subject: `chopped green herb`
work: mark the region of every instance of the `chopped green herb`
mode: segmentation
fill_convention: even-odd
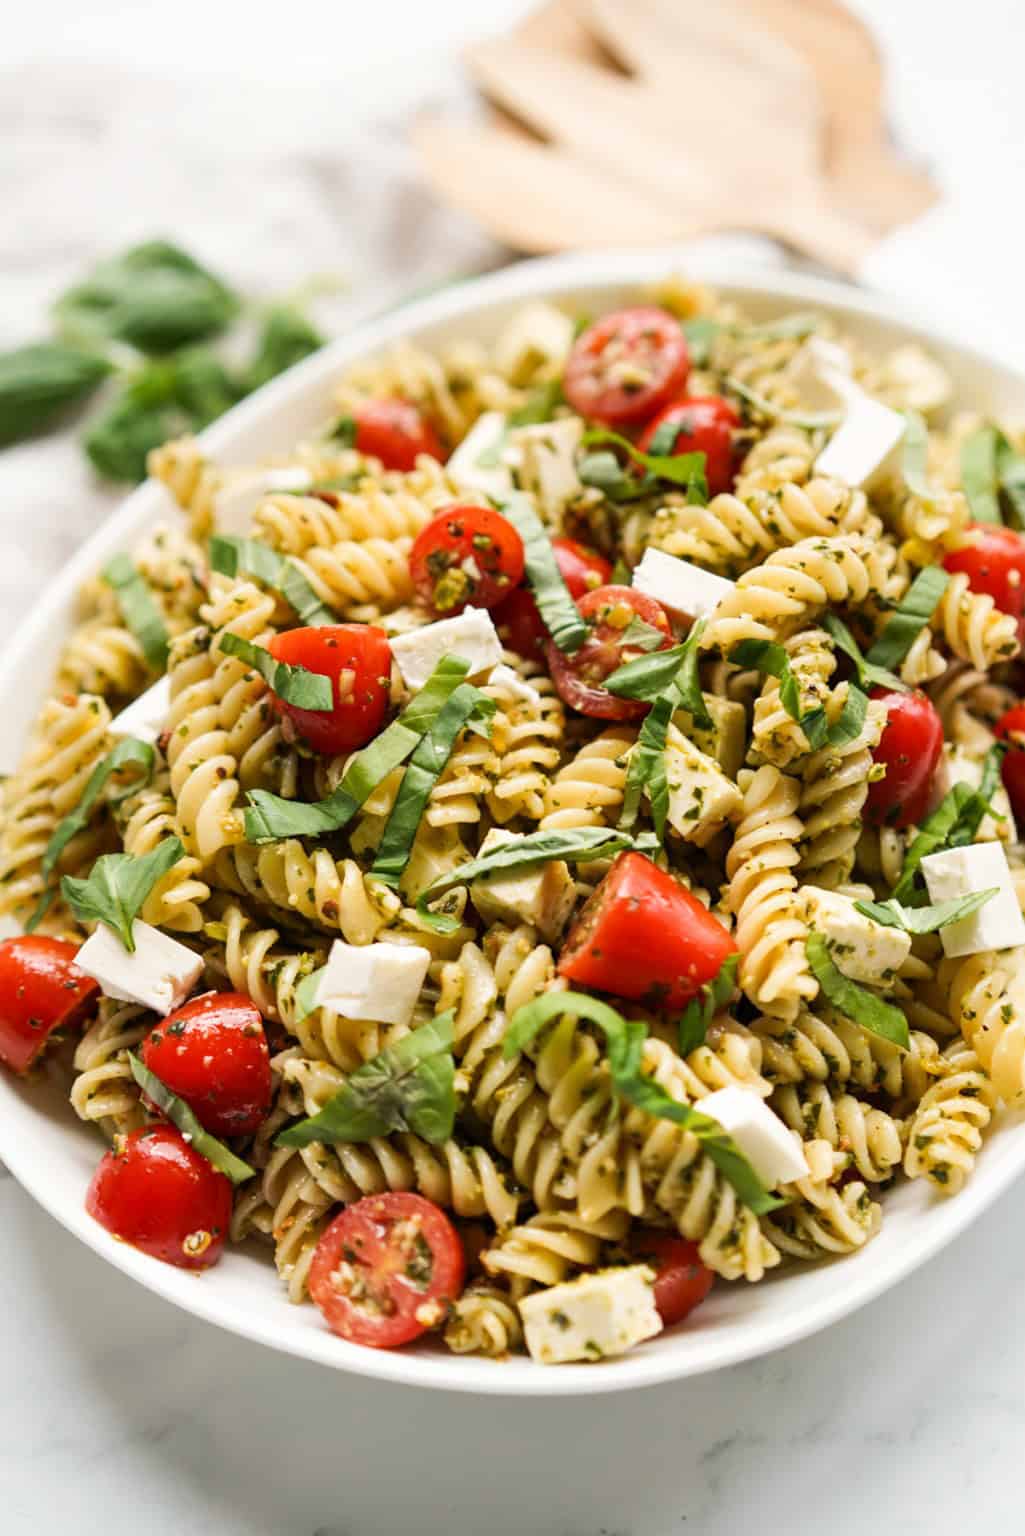
[[[883,925],[900,929],[911,934],[925,934],[937,931],[972,914],[998,893],[998,888],[991,888],[956,899],[935,904],[916,907],[905,906],[893,898],[883,902],[855,902],[856,909],[864,915]]]
[[[871,665],[891,669],[896,667],[904,660],[922,629],[928,624],[950,581],[948,573],[938,567],[930,567],[920,571],[906,593],[890,616],[882,632],[867,653],[866,660]]]
[[[716,1015],[726,1004],[734,993],[739,955],[734,954],[727,957],[715,978],[701,988],[700,992],[687,1006],[679,1022],[678,1049],[681,1056],[685,1056],[705,1042],[709,1026]]]
[[[103,570],[102,577],[115,592],[124,621],[138,641],[148,664],[155,670],[162,671],[166,665],[169,643],[166,626],[148,585],[129,557],[120,553],[112,559]]]
[[[545,627],[559,650],[568,654],[576,652],[587,638],[589,630],[569,592],[554,555],[550,537],[527,496],[515,495],[502,505],[501,511],[517,530],[523,542],[525,555],[526,577]]]
[[[228,1177],[233,1184],[239,1184],[255,1176],[256,1170],[234,1154],[227,1146],[205,1130],[187,1103],[165,1085],[159,1077],[146,1067],[137,1055],[129,1050],[128,1059],[133,1077],[144,1094],[178,1129],[188,1144],[217,1170]]]
[[[910,1043],[907,1019],[900,1009],[886,1002],[883,998],[852,981],[840,971],[831,957],[828,942],[821,933],[813,932],[808,935],[805,947],[811,969],[818,981],[823,994],[840,1013],[866,1030],[907,1050]]]
[[[135,949],[132,926],[146,899],[157,882],[184,854],[183,844],[176,836],[162,841],[147,855],[107,854],[97,859],[88,877],[82,878],[66,876],[61,880],[60,891],[76,916],[81,922],[102,921],[117,935],[130,953]]]
[[[294,609],[302,624],[314,626],[337,624],[337,614],[323,604],[299,567],[267,545],[256,540],[230,535],[217,535],[211,538],[209,548],[211,568],[232,578],[243,572],[254,577],[281,594]]]
[[[218,648],[222,653],[236,657],[255,670],[279,698],[297,708],[327,712],[333,710],[334,700],[331,679],[300,666],[278,661],[264,648],[229,631],[221,634],[217,642]]]

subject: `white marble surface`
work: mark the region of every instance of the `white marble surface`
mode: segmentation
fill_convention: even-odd
[[[0,1532],[15,1536],[68,1529],[89,1536],[129,1523],[157,1536],[192,1530],[230,1536],[398,1536],[416,1530],[502,1536],[730,1536],[745,1530],[848,1536],[893,1531],[949,1536],[971,1528],[1016,1529],[1021,1520],[1019,1449],[1025,1427],[1025,1188],[1012,1191],[963,1241],[893,1293],[824,1335],[770,1358],[709,1378],[629,1396],[547,1404],[432,1396],[347,1378],[263,1351],[183,1316],[102,1264],[47,1219],[8,1177],[0,1177],[0,1221],[6,1238],[0,1323]],[[206,0],[179,0],[173,12],[146,0],[35,0],[6,21],[0,85],[0,342],[30,335],[49,295],[98,251],[162,228],[193,244],[247,285],[271,293],[313,270],[344,269],[362,294],[376,282],[422,282],[450,266],[473,267],[497,255],[460,222],[433,212],[411,182],[396,121],[411,104],[450,88],[453,45],[519,9],[519,0],[422,4],[422,0],[295,0],[281,13]],[[1025,150],[1018,64],[1023,33],[1019,0],[977,0],[969,11],[928,0],[860,0],[889,45],[897,126],[906,142],[932,161],[955,209],[975,211],[946,224],[1017,263],[1022,220],[1015,204]],[[111,501],[88,477],[70,440],[52,440],[0,456],[0,632],[11,629],[53,569]],[[979,285],[997,318],[1018,296],[997,281]],[[381,192],[400,178],[408,191],[399,208]],[[892,279],[914,288],[913,264]]]

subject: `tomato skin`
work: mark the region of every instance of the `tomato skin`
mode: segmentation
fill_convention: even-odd
[[[524,579],[525,557],[522,539],[512,524],[498,512],[482,506],[455,503],[441,510],[416,536],[410,554],[410,572],[418,595],[437,613],[446,617],[456,615],[469,605],[493,609]]]
[[[355,433],[354,447],[362,454],[378,459],[386,469],[406,472],[414,469],[418,455],[427,454],[442,462],[445,456],[438,435],[416,406],[401,397],[367,400],[354,409]]]
[[[315,751],[328,755],[340,754],[363,746],[380,731],[390,699],[391,650],[384,630],[366,624],[343,624],[298,628],[273,636],[267,648],[276,659],[331,678],[334,706],[331,712],[298,708],[270,693],[272,706]]]
[[[630,587],[607,585],[588,591],[577,603],[580,613],[593,624],[592,633],[575,654],[566,656],[549,638],[544,643],[545,656],[557,691],[568,705],[591,718],[619,721],[640,719],[649,711],[650,704],[643,701],[617,697],[600,685],[618,667],[644,653],[621,644],[622,633],[635,616],[662,631],[665,637],[661,649],[672,646],[673,638],[669,618],[658,602]]]
[[[951,573],[964,572],[968,575],[970,589],[975,592],[989,593],[998,609],[1015,617],[1019,626],[1019,640],[1025,643],[1025,537],[1006,527],[976,523],[970,525],[970,532],[976,537],[973,544],[947,554],[944,559],[944,568]]]
[[[177,1128],[160,1123],[120,1138],[101,1160],[86,1194],[86,1209],[90,1215],[115,1236],[155,1258],[178,1267],[194,1270],[210,1268],[220,1258],[228,1233],[232,1209],[232,1188],[229,1180],[184,1141]]]
[[[730,934],[696,898],[642,854],[630,851],[619,855],[578,918],[565,941],[558,963],[558,972],[571,981],[668,1011],[682,1007],[708,982],[714,978],[736,946]]]
[[[998,739],[1009,741],[1012,745],[1004,757],[1001,766],[1002,779],[1016,819],[1025,818],[1025,704],[1020,704],[1007,711],[994,726],[994,732]]]
[[[321,1235],[309,1272],[309,1291],[333,1332],[350,1341],[376,1348],[392,1348],[408,1343],[442,1321],[451,1303],[462,1293],[465,1275],[465,1257],[458,1233],[445,1213],[431,1201],[415,1193],[396,1192],[367,1196],[344,1209]],[[410,1263],[427,1267],[421,1285],[409,1273]],[[369,1305],[350,1295],[352,1279],[368,1298]],[[343,1265],[341,1284],[335,1275]]]
[[[170,1090],[186,1101],[206,1130],[221,1138],[255,1133],[269,1110],[272,1094],[270,1055],[261,1015],[249,998],[239,993],[209,993],[193,999],[159,1023],[141,1045],[142,1061]]]
[[[679,322],[665,310],[652,306],[638,306],[610,312],[585,329],[575,342],[566,365],[563,382],[565,397],[578,415],[614,426],[645,421],[684,389],[690,368],[689,350]]]
[[[886,765],[885,777],[869,784],[864,814],[867,821],[874,825],[886,824],[899,830],[919,821],[928,809],[933,778],[943,749],[943,726],[941,718],[929,699],[919,691],[904,693],[877,687],[870,690],[870,697],[885,702],[888,712],[887,723],[879,742],[872,752],[874,762]]]
[[[548,634],[529,588],[520,587],[506,597],[494,611],[493,618],[503,644],[527,659],[544,661],[544,643]],[[608,583],[612,573],[612,564],[599,554],[574,540],[566,538],[555,538],[551,542],[557,564],[571,596],[576,600],[594,588]]]
[[[655,1305],[665,1326],[669,1327],[681,1321],[707,1297],[714,1283],[714,1273],[700,1259],[698,1243],[684,1239],[675,1233],[648,1228],[638,1232],[633,1241],[635,1262],[648,1263],[655,1270],[654,1293]]]
[[[100,995],[99,983],[77,970],[74,962],[79,948],[71,942],[40,935],[24,935],[0,941],[0,1061],[19,1075],[31,1069],[56,1029],[72,1027],[83,1019]]]
[[[703,451],[706,457],[706,472],[709,494],[713,496],[731,490],[734,483],[736,448],[734,435],[741,425],[740,416],[730,402],[719,396],[696,396],[677,401],[667,406],[646,426],[638,444],[640,451],[650,452],[653,438],[664,428],[672,427],[677,430],[671,446],[661,450],[669,455]]]

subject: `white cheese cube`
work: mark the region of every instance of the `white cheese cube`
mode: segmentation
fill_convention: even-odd
[[[937,904],[995,887],[998,892],[975,912],[941,929],[940,936],[945,954],[951,957],[961,957],[985,951],[1006,949],[1025,943],[1025,927],[1004,849],[1000,843],[990,841],[928,855],[921,860],[921,867],[931,901]]]
[[[709,616],[734,589],[735,583],[658,549],[648,547],[633,573],[632,584],[635,589],[663,604],[670,612],[694,620]]]
[[[960,781],[977,790],[982,784],[983,762],[980,757],[970,755],[964,748],[947,743],[937,771],[934,791],[938,800]],[[976,834],[977,842],[997,840],[1010,844],[1017,842],[1017,829],[1007,792],[1001,780],[989,801],[996,815],[986,814]]]
[[[594,1273],[533,1293],[519,1302],[526,1344],[532,1358],[544,1364],[597,1360],[623,1354],[635,1345],[660,1333],[663,1325],[654,1303],[653,1272],[647,1265],[636,1265]]]
[[[900,469],[901,449],[906,423],[902,415],[859,391],[850,401],[845,418],[815,462],[815,473],[837,479],[853,487],[868,488]]]
[[[465,438],[447,461],[446,473],[459,489],[500,500],[513,493],[513,483],[510,469],[503,459],[507,430],[506,416],[498,412],[486,412],[481,415]]]
[[[256,509],[265,497],[276,492],[303,493],[313,485],[313,477],[309,470],[298,466],[287,466],[230,474],[214,499],[214,519],[217,533],[247,536]]]
[[[509,920],[530,922],[550,943],[558,938],[574,905],[576,891],[573,878],[565,861],[553,860],[546,863],[478,878],[470,886],[470,897],[480,916],[487,922]],[[481,843],[479,854],[484,855],[503,845],[520,841],[526,835],[493,828]]]
[[[884,925],[857,911],[853,899],[842,894],[813,887],[804,887],[800,892],[803,920],[826,938],[832,959],[839,970],[855,982],[878,983],[891,982],[911,950],[911,936],[902,930]]]
[[[447,655],[460,657],[470,664],[470,677],[489,670],[501,661],[502,647],[488,610],[469,607],[456,617],[445,619],[392,638],[390,642],[393,655],[407,687],[415,690],[423,687],[440,660]]]
[[[121,738],[134,738],[154,745],[165,728],[170,708],[170,678],[165,675],[117,715],[111,722],[108,728],[110,735]]]
[[[841,346],[817,337],[810,337],[797,352],[786,369],[785,376],[799,396],[801,403],[815,412],[825,413],[843,410],[857,387],[853,381],[850,356]]]
[[[669,795],[667,818],[670,825],[687,840],[703,847],[731,818],[740,814],[743,798],[736,784],[726,777],[714,759],[705,755],[672,724],[667,733],[665,764]]]
[[[535,496],[540,510],[549,522],[557,523],[566,507],[583,489],[576,467],[576,456],[583,430],[583,423],[579,417],[568,417],[563,419],[516,429],[510,435],[512,444],[519,453],[519,482],[522,488]]]
[[[116,1000],[137,1003],[165,1016],[183,1004],[204,970],[202,958],[183,944],[144,922],[136,920],[131,928],[136,949],[129,953],[120,938],[102,922],[79,949],[75,962],[76,966],[99,983],[105,995]]]
[[[716,761],[728,777],[735,780],[742,765],[747,745],[747,719],[744,707],[740,702],[707,693],[703,695],[706,708],[714,723],[712,729],[696,726],[690,713],[680,709],[674,714],[673,723],[702,752]]]
[[[316,993],[316,1007],[326,1006],[353,1020],[370,1020],[380,1023],[409,1024],[430,963],[430,951],[420,946],[377,941],[357,947],[337,939],[333,944]]]
[[[729,1086],[701,1098],[695,1107],[719,1123],[732,1138],[763,1184],[769,1189],[807,1176],[808,1168],[802,1144],[754,1090],[737,1086]]]
[[[487,680],[487,684],[514,696],[522,701],[533,705],[540,704],[543,695],[528,681],[522,678],[509,666],[503,663],[493,667]]]
[[[519,308],[513,318],[500,334],[495,344],[494,355],[496,366],[514,385],[526,384],[541,365],[553,365],[560,369],[571,349],[574,335],[574,324],[571,317],[547,302],[533,302]]]

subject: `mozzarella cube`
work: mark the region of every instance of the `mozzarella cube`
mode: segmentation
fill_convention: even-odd
[[[512,443],[519,452],[519,483],[524,490],[533,494],[543,515],[551,522],[558,522],[565,508],[583,489],[576,467],[576,455],[583,432],[583,422],[577,416],[517,429],[510,434]]]
[[[223,534],[244,535],[249,533],[253,516],[262,500],[268,495],[278,492],[303,493],[313,485],[313,477],[309,470],[295,465],[242,472],[230,476],[214,498],[214,518],[216,531]]]
[[[647,1265],[636,1265],[587,1274],[526,1296],[519,1304],[526,1344],[532,1358],[544,1364],[597,1360],[624,1354],[635,1345],[658,1334],[664,1326],[654,1303],[654,1273]]]
[[[902,930],[879,923],[856,909],[853,899],[839,893],[806,886],[800,893],[803,920],[827,939],[831,957],[839,970],[853,981],[878,984],[892,981],[911,950],[911,936]]]
[[[729,1086],[701,1098],[695,1107],[719,1123],[730,1136],[764,1185],[769,1189],[805,1177],[809,1171],[801,1142],[754,1090],[737,1086]]]
[[[316,1007],[326,1006],[351,1019],[404,1025],[410,1023],[430,962],[430,951],[420,946],[377,941],[357,947],[337,939],[333,944],[316,993]]]
[[[663,604],[670,612],[695,620],[709,616],[734,589],[735,583],[658,549],[648,547],[633,573],[632,584],[635,589]]]
[[[981,758],[971,755],[962,747],[946,744],[937,772],[935,787],[937,799],[942,798],[958,781],[978,790],[982,784],[983,762]],[[976,842],[997,840],[1011,844],[1017,842],[1017,830],[1008,794],[1001,781],[989,800],[995,814],[986,814],[976,834]]]
[[[906,422],[902,415],[860,391],[850,400],[845,418],[815,462],[815,473],[834,478],[856,488],[870,488],[879,481],[899,471]]]
[[[524,702],[534,705],[541,704],[542,694],[527,680],[522,678],[507,664],[501,663],[493,668],[487,680],[487,685],[500,689]]]
[[[181,1006],[204,970],[202,957],[181,943],[141,920],[136,920],[131,928],[136,950],[128,952],[118,935],[102,922],[79,949],[75,961],[77,967],[98,982],[105,995],[113,999],[140,1004],[164,1016]]]
[[[854,382],[849,354],[841,346],[817,337],[810,337],[797,352],[786,369],[785,376],[797,393],[802,404],[822,413],[843,410],[857,387]]]
[[[565,861],[552,860],[545,863],[477,878],[470,886],[470,898],[479,914],[487,923],[506,920],[530,922],[550,943],[558,938],[572,910],[576,895],[574,880]],[[520,841],[526,835],[493,828],[481,843],[479,854],[484,855],[501,846]]]
[[[1001,950],[1025,944],[1025,927],[1004,849],[1000,843],[990,841],[927,855],[921,861],[921,867],[931,901],[936,904],[995,887],[998,892],[975,912],[941,929],[940,936],[945,954],[951,957],[961,957],[989,950]]]
[[[165,675],[111,720],[108,730],[112,736],[122,738],[134,738],[154,745],[164,730],[171,703],[169,677]]]
[[[479,417],[470,431],[447,461],[446,473],[459,489],[500,500],[510,495],[514,488],[510,469],[503,459],[507,430],[506,416],[498,412],[486,412]]]
[[[502,647],[488,610],[469,607],[458,615],[391,638],[392,653],[407,686],[415,691],[423,686],[444,656],[458,656],[470,665],[470,677],[496,666],[502,659]]]
[[[665,752],[665,764],[669,795],[667,818],[670,825],[688,841],[703,847],[732,818],[740,814],[743,798],[736,784],[725,776],[714,759],[705,755],[673,725],[669,727]]]
[[[688,737],[701,752],[716,760],[728,777],[735,780],[743,762],[747,744],[747,719],[744,707],[740,702],[723,698],[717,695],[704,694],[704,703],[713,722],[713,728],[695,726],[690,712],[679,709],[674,715],[674,723],[684,736]]]
[[[553,365],[560,370],[572,346],[574,334],[574,323],[571,317],[547,302],[533,302],[519,308],[496,342],[494,356],[497,367],[514,385],[525,385],[542,365]]]

